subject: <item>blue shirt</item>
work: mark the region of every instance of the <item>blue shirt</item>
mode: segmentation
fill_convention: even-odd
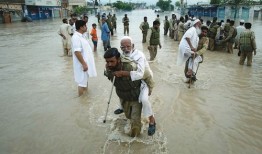
[[[106,22],[102,24],[101,31],[102,31],[101,34],[101,39],[104,41],[106,41],[110,39],[110,33],[109,35],[110,31]]]

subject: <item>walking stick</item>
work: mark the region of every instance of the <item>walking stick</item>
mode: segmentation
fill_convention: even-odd
[[[108,102],[106,113],[105,118],[103,122],[104,123],[106,123],[106,120],[108,112],[110,102],[111,98],[114,85],[115,80],[115,76],[113,77],[112,86],[109,99]]]
[[[190,89],[190,87],[192,83],[193,69],[194,63],[195,55],[194,53],[192,60],[192,72],[191,76],[189,80],[189,84],[188,88]]]

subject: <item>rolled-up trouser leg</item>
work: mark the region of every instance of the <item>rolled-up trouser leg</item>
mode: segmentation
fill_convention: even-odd
[[[189,61],[188,67],[190,70],[191,68],[194,73],[195,75],[199,64],[199,62],[203,61],[202,60],[201,56],[197,56],[197,58],[196,56],[193,62],[193,58],[190,58]]]
[[[141,125],[142,127],[141,120],[141,116],[142,104],[137,101],[127,101],[121,100],[122,105],[124,110],[125,115],[129,120],[130,118],[131,124],[131,129],[130,136],[133,137],[134,137],[139,135],[141,131]]]

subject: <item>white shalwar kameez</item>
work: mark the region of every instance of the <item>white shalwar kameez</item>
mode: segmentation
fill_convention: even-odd
[[[58,34],[61,34],[66,37],[64,38],[66,39],[62,38],[63,48],[66,49],[71,50],[71,35],[72,31],[71,30],[71,26],[69,24],[63,23],[60,27],[58,31]],[[71,54],[70,52],[69,54]]]
[[[143,115],[146,117],[152,116],[153,114],[153,113],[150,101],[149,103],[149,98],[148,93],[149,95],[149,90],[148,86],[144,80],[143,81],[144,77],[153,76],[152,70],[150,68],[148,61],[147,61],[145,56],[144,53],[136,49],[133,50],[133,51],[128,58],[129,58],[137,64],[137,70],[135,71],[130,71],[130,76],[132,81],[139,80],[143,79],[142,80],[142,81],[140,89],[139,102],[140,102],[144,105],[142,107],[143,111]]]
[[[187,38],[189,38],[193,48],[197,49],[199,40],[199,36],[198,35],[195,27],[194,26],[192,27],[186,31],[186,32],[183,36],[179,45],[179,51],[177,59],[177,65],[179,65],[179,66],[185,63],[186,60],[190,57],[192,53],[194,53],[191,49],[186,39]],[[201,60],[202,62],[202,59],[200,56]]]
[[[72,50],[74,54],[73,55],[73,64],[75,81],[78,83],[78,86],[83,87],[87,87],[88,77],[96,77],[97,75],[94,59],[93,53],[88,41],[86,40],[82,34],[76,31],[72,37]],[[76,51],[80,51],[82,55],[84,60],[86,63],[88,67],[88,70],[85,72],[84,73],[82,65],[80,62],[77,58],[75,54]]]

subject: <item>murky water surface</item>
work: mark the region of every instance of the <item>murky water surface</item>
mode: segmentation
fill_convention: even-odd
[[[206,52],[204,62],[200,66],[198,73],[198,80],[190,90],[184,82],[183,67],[176,66],[176,60],[178,49],[178,43],[163,35],[163,30],[161,26],[161,40],[163,47],[158,53],[156,62],[150,64],[154,74],[156,86],[150,98],[157,122],[157,131],[154,137],[147,137],[146,124],[142,136],[135,139],[129,138],[121,132],[126,122],[123,115],[117,116],[112,113],[118,106],[118,97],[113,93],[106,125],[102,122],[104,118],[110,91],[111,83],[103,76],[104,60],[101,40],[99,44],[98,51],[95,55],[98,77],[89,79],[88,95],[81,97],[77,97],[77,87],[73,80],[72,63],[72,58],[60,56],[63,54],[60,36],[56,33],[62,20],[54,19],[55,20],[36,21],[29,23],[0,24],[0,106],[0,153],[25,153],[29,154],[42,153],[104,153],[108,154],[123,153],[145,153],[212,154],[262,154],[262,72],[261,33],[262,21],[254,21],[252,29],[255,30],[258,49],[252,67],[238,65],[237,51],[232,55],[224,51]],[[150,25],[157,15],[151,10],[127,12],[130,19],[130,35],[134,40],[136,48],[142,50],[148,58],[147,46],[141,43],[142,37],[139,26],[144,16],[148,16]],[[124,12],[117,14],[118,22],[117,33],[112,38],[112,46],[120,47],[120,40],[123,35],[123,26],[121,22]],[[89,29],[91,29],[91,24],[97,20],[94,16],[90,16]],[[160,14],[162,21],[165,14]]]

